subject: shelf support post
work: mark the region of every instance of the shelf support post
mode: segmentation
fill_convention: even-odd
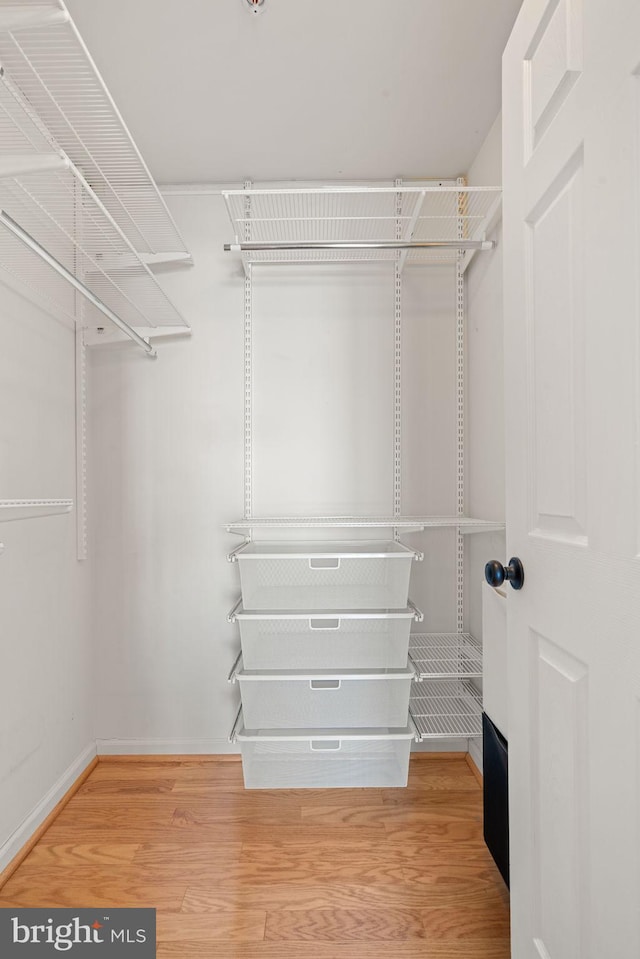
[[[399,518],[402,514],[402,384],[401,380],[402,366],[402,270],[404,263],[402,253],[397,252],[394,264],[394,495],[393,514],[394,518]],[[395,230],[396,240],[402,240],[402,214],[403,196],[401,191],[402,179],[397,177],[394,184],[398,189],[396,196],[396,225]],[[398,528],[394,528],[394,540],[399,541],[400,533]]]
[[[250,263],[245,265],[244,296],[244,519],[251,519],[253,510],[252,471],[252,453],[253,449],[252,432],[253,387],[252,380],[253,359],[252,344],[252,267]],[[247,195],[244,199],[245,210],[244,239],[248,243],[251,239],[251,196]],[[250,190],[252,185],[251,181],[247,180],[244,184],[244,190]],[[246,539],[252,539],[250,530]]]
[[[463,251],[459,251],[456,260],[456,407],[457,429],[457,497],[456,512],[459,517],[464,516],[465,508],[465,281],[464,276],[465,256]],[[456,617],[458,635],[464,631],[464,562],[465,558],[464,539],[459,526],[456,530]],[[459,240],[465,240],[466,226],[465,214],[468,204],[468,194],[460,191],[457,198],[457,236]],[[459,187],[465,187],[467,183],[466,178],[461,177],[456,180]]]

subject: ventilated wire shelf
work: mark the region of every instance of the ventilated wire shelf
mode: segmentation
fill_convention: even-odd
[[[129,133],[63,3],[56,0],[0,0],[0,61],[7,77],[41,120],[48,134],[78,167],[134,248],[141,253],[178,253],[188,257],[188,251],[160,193]]]
[[[412,633],[410,636],[409,651],[410,658],[420,679],[482,678],[482,652],[480,644],[470,633]]]
[[[440,738],[474,738],[482,735],[482,712],[481,695],[469,680],[433,680],[415,684],[412,690],[410,700],[410,714],[422,740]]]
[[[323,528],[402,528],[414,530],[449,527],[460,528],[461,532],[499,530],[504,528],[504,523],[463,516],[379,517],[353,516],[314,516],[312,517],[275,517],[243,519],[227,524],[225,528],[229,531],[246,531],[254,529],[286,529],[298,528],[302,529]]]
[[[0,176],[0,207],[57,260],[80,280],[124,321],[133,327],[186,326],[183,319],[75,167],[65,164],[65,156],[48,142],[36,118],[4,82],[0,82],[0,168],[13,157],[21,158],[26,165],[40,158],[59,161],[58,167],[42,172],[29,172],[14,177]],[[4,227],[0,225],[0,267],[37,293],[40,298],[71,318],[75,318],[75,294],[67,282]],[[93,305],[87,305],[84,316],[88,326],[105,326],[104,316]]]
[[[298,189],[222,191],[234,233],[239,242],[266,243],[369,243],[401,240],[408,241],[450,241],[482,239],[487,221],[500,201],[501,188],[486,187],[480,188],[425,185],[421,186]],[[246,263],[397,261],[399,253],[392,249],[302,250],[258,250],[242,254]],[[457,250],[436,248],[409,250],[405,255],[408,262],[457,262]]]
[[[8,500],[0,500],[0,522],[18,519],[41,517],[63,513],[67,513],[73,508],[73,499],[30,499]]]

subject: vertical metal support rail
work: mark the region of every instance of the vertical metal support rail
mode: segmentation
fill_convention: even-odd
[[[456,511],[458,516],[463,516],[465,511],[465,310],[464,251],[459,251],[457,255],[456,268],[456,398],[457,434],[457,498]],[[464,538],[459,526],[456,530],[456,589],[457,611],[457,633],[464,632]],[[465,239],[466,227],[465,213],[468,205],[468,193],[457,193],[457,239]],[[466,178],[459,177],[456,184],[461,187],[466,186]]]
[[[244,294],[244,519],[251,519],[253,508],[252,475],[252,365],[252,267],[250,263],[245,267]],[[251,196],[246,196],[244,200],[245,213],[244,234],[244,242],[251,242]],[[252,185],[251,181],[245,181],[244,190],[250,190]]]
[[[394,497],[393,512],[394,518],[399,518],[402,514],[402,384],[401,380],[402,366],[402,268],[404,262],[401,251],[397,251],[394,266]],[[395,237],[397,241],[402,239],[402,222],[403,196],[401,192],[396,192],[396,222]],[[394,528],[394,540],[398,541],[400,537],[399,529]],[[402,179],[397,178],[394,183],[395,187],[402,187]]]

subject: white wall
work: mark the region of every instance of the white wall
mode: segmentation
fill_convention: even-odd
[[[6,547],[0,558],[0,870],[6,865],[95,753],[90,701],[96,680],[92,666],[88,611],[89,569],[76,561],[75,513],[0,523],[0,539]],[[74,332],[3,284],[0,295],[0,499],[75,498],[75,339]]]
[[[502,280],[502,227],[499,221],[489,238],[496,240],[497,247],[489,253],[476,255],[467,272],[467,377],[466,482],[468,509],[473,516],[504,521],[505,499],[504,399]],[[466,576],[469,629],[476,637],[482,637],[482,583],[485,562],[493,558],[506,562],[504,533],[492,533],[469,536],[466,557]],[[469,186],[501,185],[501,115],[498,115],[468,174]],[[472,754],[478,760],[477,750]]]
[[[238,542],[221,528],[243,514],[243,279],[240,264],[221,249],[231,236],[222,200],[217,195],[172,192],[167,201],[194,255],[195,267],[162,274],[161,281],[194,330],[192,338],[158,343],[159,359],[153,363],[129,346],[94,350],[91,363],[91,433],[93,444],[90,476],[98,689],[95,693],[97,738],[101,752],[221,752],[235,750],[227,741],[239,697],[225,680],[239,647],[237,628],[225,620],[239,593],[237,568],[224,557]],[[393,505],[393,271],[337,267],[316,270],[266,267],[254,269],[253,294],[254,374],[254,515],[320,513],[390,513]],[[451,512],[455,506],[455,288],[450,268],[407,270],[404,288],[404,505],[406,513]],[[427,629],[455,627],[454,537],[445,531],[414,538],[429,554],[424,564],[415,564],[412,598],[425,608]]]

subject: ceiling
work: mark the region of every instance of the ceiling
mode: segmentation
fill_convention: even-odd
[[[253,180],[329,180],[448,177],[466,172],[500,107],[500,57],[522,0],[266,0],[261,15],[252,14],[245,0],[65,0],[68,7],[154,177],[161,183],[196,183]]]

